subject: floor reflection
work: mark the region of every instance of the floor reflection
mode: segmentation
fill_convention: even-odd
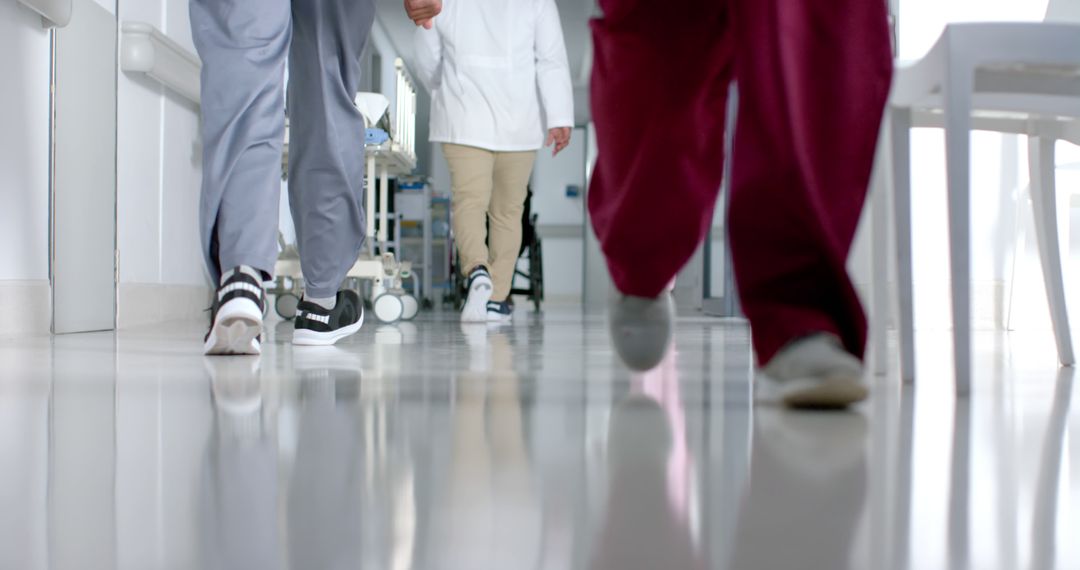
[[[754,421],[753,450],[749,478],[742,502],[730,566],[735,569],[798,568],[840,569],[853,567],[850,558],[860,516],[866,503],[867,473],[865,450],[868,421],[858,412],[799,412],[762,407],[757,410]]]
[[[355,565],[361,560],[363,528],[362,511],[366,500],[364,490],[372,481],[365,481],[365,474],[371,473],[365,464],[363,437],[365,433],[360,402],[361,374],[357,371],[327,369],[306,372],[298,381],[298,399],[297,446],[289,480],[285,519],[288,536],[288,556],[291,568],[342,568]]]
[[[44,380],[0,381],[0,570],[201,569],[547,570],[852,569],[1080,568],[1080,544],[1075,541],[1080,479],[1070,461],[1079,451],[1072,369],[1017,365],[995,353],[998,369],[977,396],[956,402],[947,383],[926,373],[918,386],[900,387],[894,378],[878,380],[871,402],[848,413],[793,412],[750,405],[750,339],[741,325],[681,325],[676,347],[656,370],[635,376],[618,367],[601,323],[568,316],[499,329],[440,321],[405,328],[373,327],[357,342],[308,351],[269,341],[261,358],[204,358],[175,348],[177,333],[70,336],[39,344],[21,362],[42,363]]]
[[[257,358],[207,359],[212,374],[210,383],[214,413],[202,471],[200,500],[201,522],[200,526],[201,566],[210,570],[283,569],[277,514],[278,482],[278,445],[270,414],[264,405]]]
[[[680,396],[676,352],[672,349],[658,368],[633,380],[630,393],[617,404],[611,416],[607,453],[609,475],[603,520],[591,566],[595,570],[663,568],[674,570],[693,570],[706,568],[707,564],[691,527],[690,510],[692,474],[692,457],[687,448],[685,413]]]
[[[1034,506],[1034,512],[1031,533],[1032,570],[1047,570],[1056,567],[1059,506],[1061,501],[1061,479],[1064,461],[1067,451],[1065,447],[1075,374],[1075,367],[1068,367],[1059,369],[1053,402],[1042,448]]]
[[[485,325],[462,325],[469,340],[470,369],[460,373],[453,382],[453,421],[451,429],[451,458],[444,482],[436,492],[431,514],[430,552],[439,554],[430,561],[430,567],[449,570],[465,568],[535,568],[540,560],[541,527],[541,501],[523,431],[522,400],[518,374],[514,372],[513,349],[506,334],[488,333]]]

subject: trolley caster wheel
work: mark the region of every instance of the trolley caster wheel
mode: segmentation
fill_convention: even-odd
[[[373,309],[378,320],[383,323],[393,323],[398,321],[402,318],[405,308],[401,298],[393,294],[385,293],[376,297],[373,303]]]
[[[275,301],[275,309],[278,315],[285,320],[290,320],[294,319],[297,313],[297,309],[300,299],[294,294],[289,293],[287,294],[278,295]]]
[[[405,295],[400,298],[403,305],[403,309],[402,320],[410,321],[416,317],[419,311],[419,303],[415,297],[411,295]]]

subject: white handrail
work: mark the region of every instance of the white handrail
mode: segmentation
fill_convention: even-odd
[[[20,0],[21,3],[41,15],[43,19],[43,25],[46,27],[62,27],[67,26],[71,18],[73,5],[71,0]]]
[[[172,40],[152,25],[142,22],[129,21],[122,24],[121,58],[121,67],[124,71],[141,72],[158,81],[196,104],[200,104],[200,79],[201,63],[198,57]]]
[[[414,81],[408,72],[402,59],[398,57],[395,61],[396,80],[395,91],[396,96],[395,117],[392,135],[395,143],[401,148],[406,155],[415,160],[416,156],[415,151],[416,94],[416,89]]]

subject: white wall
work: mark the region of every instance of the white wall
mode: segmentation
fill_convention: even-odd
[[[47,332],[50,324],[49,255],[49,190],[48,167],[49,153],[50,45],[49,32],[41,28],[41,18],[14,0],[0,0],[0,94],[0,229],[0,311],[8,317],[0,321],[0,335]]]
[[[0,280],[48,280],[48,202],[49,86],[49,33],[40,26],[41,18],[14,0],[0,0],[0,72],[4,78],[0,83],[0,156],[0,252]]]
[[[201,180],[201,149],[198,107],[141,74],[120,72],[118,82],[118,179],[117,196],[119,269],[120,285],[120,327],[176,318],[197,317],[205,306],[208,284],[199,245],[198,210]],[[141,0],[119,2],[119,20],[124,21],[143,21],[158,27],[172,39],[193,52],[187,0]]]

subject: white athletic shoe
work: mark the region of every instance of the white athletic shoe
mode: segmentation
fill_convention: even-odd
[[[514,309],[513,303],[508,300],[502,302],[488,301],[487,306],[486,320],[490,324],[508,324],[512,322]]]
[[[467,288],[468,292],[466,302],[461,314],[461,322],[480,323],[488,322],[487,308],[493,292],[493,283],[490,275],[486,267],[480,265],[470,273]]]
[[[245,266],[232,269],[224,274],[214,300],[211,326],[204,340],[204,355],[259,355],[261,351],[261,338],[266,297],[261,283],[255,276],[258,272]]]
[[[293,345],[304,346],[328,346],[358,332],[364,323],[364,312],[363,305],[357,293],[351,290],[342,290],[337,293],[334,309],[328,309],[305,299],[298,304],[296,317],[294,321]]]
[[[868,390],[863,381],[863,365],[860,360],[843,349],[841,342],[833,334],[819,333],[794,341],[784,348],[765,366],[758,371],[755,386],[755,398],[758,402],[780,404],[797,408],[842,408],[867,398]]]
[[[613,344],[622,361],[632,370],[643,371],[655,368],[663,359],[671,343],[673,323],[675,314],[674,302],[670,293],[666,292],[655,298],[645,298],[618,294],[610,304],[609,329]]]

